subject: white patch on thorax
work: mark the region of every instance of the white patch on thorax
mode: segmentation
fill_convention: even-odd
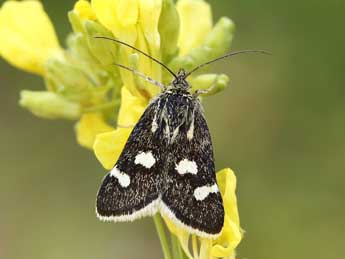
[[[187,159],[183,159],[185,160],[181,160],[178,165],[177,164],[175,168],[179,174],[183,175],[188,173],[196,175],[198,171],[197,164],[196,165],[195,161],[190,161]]]
[[[135,158],[134,164],[139,164],[147,168],[148,169],[152,167],[155,163],[156,161],[154,157],[151,152],[152,151],[146,152],[148,153],[143,152],[139,153]]]
[[[177,127],[174,131],[170,141],[172,142],[170,143],[173,143],[179,133],[179,127]]]
[[[158,128],[158,125],[156,116],[155,114],[154,120],[153,118],[151,129],[152,133],[155,133]]]
[[[194,190],[194,196],[196,200],[201,201],[205,199],[211,193],[217,193],[219,190],[217,184],[215,184],[211,186],[205,186],[199,187]]]
[[[123,187],[124,187],[124,188],[129,186],[130,184],[130,177],[126,174],[122,172],[118,169],[115,166],[110,173],[110,175],[118,179],[119,184]]]
[[[193,139],[194,131],[194,118],[193,121],[192,121],[189,129],[187,133],[187,138],[188,140],[192,140]]]

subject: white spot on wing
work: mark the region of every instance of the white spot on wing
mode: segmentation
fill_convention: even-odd
[[[149,169],[150,168],[154,165],[156,161],[151,152],[150,151],[146,153],[144,152],[139,153],[135,158],[135,164],[139,164]]]
[[[177,164],[175,168],[179,174],[183,175],[188,173],[196,175],[198,170],[197,165],[195,162],[196,161],[190,161],[187,159],[183,159],[185,160],[181,160],[178,165]]]
[[[197,200],[202,201],[211,193],[217,193],[219,190],[217,185],[215,184],[211,186],[203,186],[199,187],[194,190],[194,196],[196,199]]]
[[[124,188],[129,186],[130,184],[130,177],[126,174],[122,172],[118,169],[115,166],[110,173],[110,175],[118,179],[119,184],[123,187],[124,187]]]

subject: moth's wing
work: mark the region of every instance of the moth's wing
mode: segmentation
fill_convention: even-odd
[[[216,181],[213,151],[209,130],[205,119],[199,107],[194,113],[194,123],[181,128],[176,140],[172,143],[168,161],[168,185],[166,190],[162,196],[161,213],[168,217],[181,227],[186,229],[191,232],[203,237],[214,238],[220,233],[224,222],[224,211],[222,199]]]
[[[145,216],[155,214],[159,203],[159,192],[162,181],[161,170],[163,160],[157,146],[161,144],[157,134],[153,134],[152,129],[152,124],[157,108],[158,102],[153,102],[148,107],[134,128],[114,168],[105,177],[100,188],[97,196],[96,209],[97,215],[100,219],[108,221],[130,221]]]

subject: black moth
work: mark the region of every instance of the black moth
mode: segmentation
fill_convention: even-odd
[[[137,49],[135,49],[165,67],[175,78],[167,88],[155,81],[130,68],[117,64],[117,65],[130,71],[161,87],[163,92],[152,100],[131,133],[119,158],[111,172],[106,175],[98,192],[96,208],[97,215],[101,220],[110,221],[132,221],[145,216],[151,216],[158,212],[167,217],[177,225],[192,233],[203,237],[214,238],[220,234],[224,221],[224,209],[221,195],[216,180],[214,160],[211,138],[198,95],[202,92],[190,93],[190,86],[186,80],[187,76],[203,66],[225,57],[240,53],[235,52],[201,65],[187,73],[182,69],[175,75],[167,66]],[[110,39],[131,48],[135,48],[121,41]]]

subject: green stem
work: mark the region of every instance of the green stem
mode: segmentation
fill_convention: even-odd
[[[158,212],[153,218],[155,224],[156,230],[158,234],[162,248],[164,256],[165,259],[172,259],[172,258],[168,242],[164,228],[164,226],[161,218]]]
[[[179,240],[175,235],[171,233],[171,240],[173,252],[174,259],[184,259],[184,257],[182,249],[180,245]]]
[[[197,259],[198,259],[199,255],[198,257],[198,246],[197,239],[195,235],[192,235],[192,243],[193,257]]]

